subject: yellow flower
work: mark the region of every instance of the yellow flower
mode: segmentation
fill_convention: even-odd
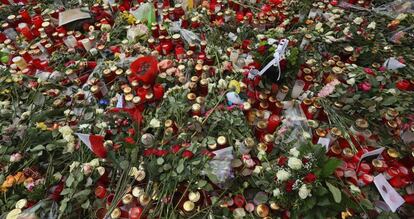
[[[233,89],[236,91],[234,92],[240,93],[240,84],[239,82],[235,80],[231,80],[228,87],[229,89]]]
[[[25,181],[26,177],[24,176],[23,172],[17,172],[15,176],[14,174],[14,179],[17,184],[21,184]]]
[[[0,94],[6,94],[10,93],[10,90],[9,89],[5,89],[1,91]]]
[[[47,128],[47,125],[43,122],[38,123],[40,122],[36,123],[36,128],[38,128],[44,131],[47,130],[48,126]]]

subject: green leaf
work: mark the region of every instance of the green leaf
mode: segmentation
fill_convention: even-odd
[[[178,165],[176,169],[177,173],[179,174],[183,172],[184,168],[184,160],[180,160]]]
[[[360,204],[364,207],[369,210],[373,210],[374,208],[373,204],[368,199],[364,199],[360,201]]]
[[[205,180],[202,180],[198,181],[197,185],[199,188],[203,188],[207,183],[207,181]]]
[[[91,190],[90,189],[87,189],[80,191],[76,193],[73,197],[74,198],[80,197],[84,196],[82,197],[87,197],[91,192]]]
[[[328,188],[332,194],[334,199],[336,203],[340,203],[341,201],[341,191],[336,187],[328,182],[326,182],[326,184],[328,187]]]
[[[69,176],[66,181],[66,186],[69,187],[71,186],[74,181],[74,179],[72,175],[69,175]]]
[[[36,105],[43,105],[45,101],[45,97],[42,93],[38,92],[40,93],[36,93],[35,97],[34,95],[33,103]]]
[[[80,206],[84,209],[88,209],[90,205],[90,201],[88,200]]]
[[[330,176],[334,171],[341,163],[343,161],[336,159],[329,159],[323,167],[322,169],[321,176],[324,177]]]

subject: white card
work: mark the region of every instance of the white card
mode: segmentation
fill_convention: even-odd
[[[59,13],[59,26],[61,26],[70,23],[74,21],[90,18],[91,18],[91,15],[88,13],[90,12],[84,12],[89,10],[86,8],[81,8],[83,9],[77,8],[75,9],[70,9]]]
[[[406,65],[398,61],[396,58],[392,57],[388,59],[384,62],[383,66],[385,67],[389,70],[394,70],[405,67]]]
[[[329,138],[319,138],[319,139],[317,143],[318,144],[320,144],[326,148],[326,152],[327,151],[329,150],[330,140]]]
[[[385,178],[383,174],[380,174],[374,177],[374,183],[379,191],[379,192],[386,203],[390,208],[392,212],[395,212],[405,201],[396,191],[388,182]]]
[[[123,97],[124,99],[123,94],[122,94],[118,96],[118,100],[116,106],[116,108],[123,108],[123,101],[124,103],[123,99]]]

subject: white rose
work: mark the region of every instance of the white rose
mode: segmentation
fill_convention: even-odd
[[[276,174],[277,180],[282,181],[282,182],[287,180],[290,176],[290,173],[288,171],[281,169],[283,170],[279,170]]]
[[[288,166],[292,169],[297,170],[302,168],[302,164],[303,165],[301,160],[297,158],[294,157],[290,157],[288,161]]]
[[[363,22],[363,18],[362,17],[358,17],[354,19],[353,22],[358,25],[359,25]]]
[[[75,141],[75,137],[72,135],[63,135],[63,139],[67,141],[68,142],[74,142]]]
[[[309,196],[311,191],[307,188],[305,184],[303,184],[300,188],[298,194],[299,195],[301,199],[305,199]]]
[[[299,152],[295,147],[291,149],[290,148],[289,154],[295,157],[298,157],[299,153]]]
[[[318,22],[315,26],[315,30],[319,31],[320,30],[322,29],[323,24],[320,22]]]
[[[375,29],[376,27],[376,23],[377,22],[373,21],[366,27],[369,29]]]
[[[218,82],[217,88],[222,89],[226,89],[228,84],[227,81],[223,80],[225,79],[220,79]]]
[[[346,84],[353,85],[355,84],[355,78],[352,78],[346,81],[348,83]]]
[[[154,118],[150,121],[150,127],[155,128],[159,128],[161,124],[162,123],[158,120]]]
[[[273,196],[276,197],[280,196],[280,192],[281,193],[279,188],[277,188],[273,190]]]
[[[407,16],[407,14],[403,13],[402,13],[398,15],[396,19],[396,20],[400,20],[400,21],[404,20]]]
[[[74,132],[73,131],[68,125],[62,127],[61,128],[60,126],[59,131],[63,136],[70,135]]]
[[[96,109],[96,114],[101,114],[105,111],[103,109],[99,108]]]

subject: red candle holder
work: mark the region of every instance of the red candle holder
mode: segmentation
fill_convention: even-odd
[[[274,133],[279,125],[281,124],[281,120],[279,116],[280,115],[274,114],[273,114],[269,117],[268,122],[268,124],[267,129],[268,133]]]
[[[140,207],[132,207],[129,211],[129,219],[141,219],[141,217],[143,213],[143,209]]]
[[[157,102],[157,100],[161,100],[163,97],[164,93],[164,89],[162,85],[160,84],[156,84],[153,86],[153,90],[154,98]]]
[[[95,189],[95,196],[100,199],[104,199],[102,198],[106,197],[106,195],[107,191],[105,187],[101,186],[97,186]]]

